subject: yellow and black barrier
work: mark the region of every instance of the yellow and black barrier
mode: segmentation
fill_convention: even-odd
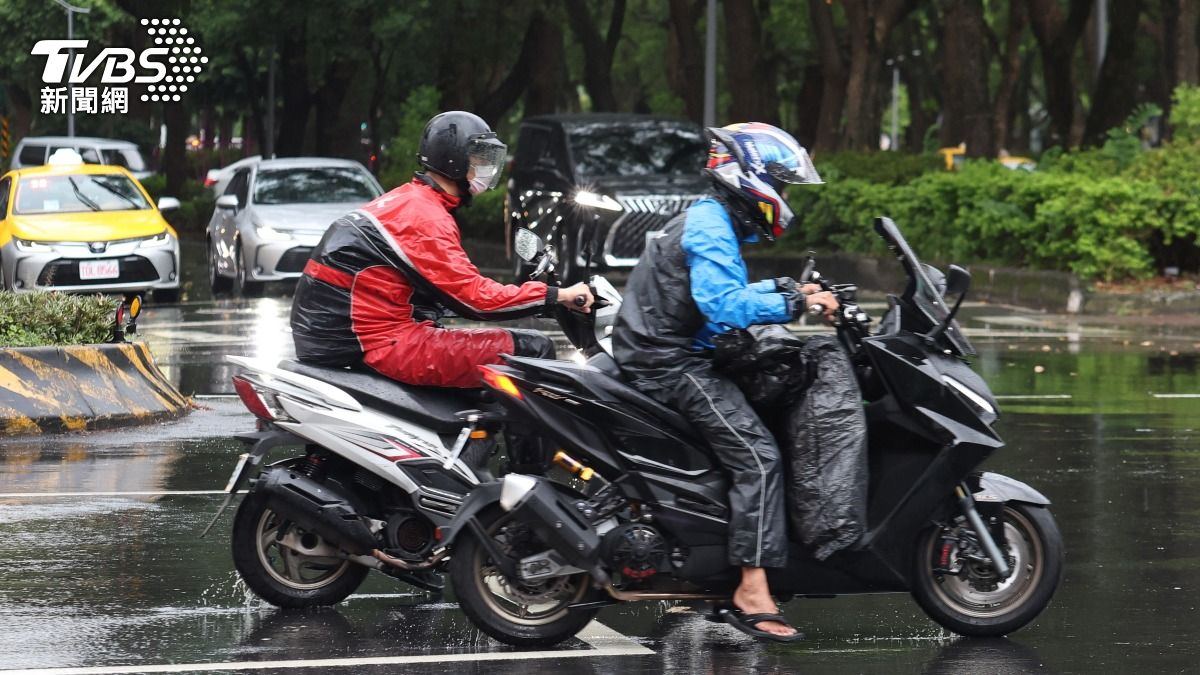
[[[85,430],[143,423],[178,417],[190,409],[192,403],[172,385],[158,368],[145,343],[121,343],[54,347],[0,348],[0,435]]]

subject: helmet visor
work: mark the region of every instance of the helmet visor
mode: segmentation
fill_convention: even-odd
[[[767,174],[772,178],[784,184],[822,184],[823,182],[811,160],[808,154],[803,148],[799,148],[799,152],[786,163],[778,161],[767,162],[766,168]]]
[[[468,143],[467,152],[469,164],[468,179],[472,182],[480,185],[484,191],[496,187],[499,182],[506,157],[507,146],[494,137],[488,138],[473,138]]]

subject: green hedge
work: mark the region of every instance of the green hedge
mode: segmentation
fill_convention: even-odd
[[[841,175],[823,185],[792,191],[788,196],[799,220],[782,242],[788,247],[882,253],[882,245],[870,225],[874,216],[890,215],[927,259],[1026,266],[1071,271],[1085,278],[1109,280],[1150,276],[1161,264],[1152,258],[1151,241],[1193,240],[1200,231],[1200,145],[1180,142],[1158,149],[1138,152],[1127,165],[1102,151],[1072,153],[1049,159],[1034,172],[1014,171],[990,161],[968,162],[955,172],[928,170],[905,182],[879,182]],[[888,169],[874,168],[877,175]]]
[[[7,347],[70,345],[108,342],[113,335],[116,309],[122,302],[121,298],[97,295],[69,295],[51,292],[14,293],[0,290],[0,346]]]

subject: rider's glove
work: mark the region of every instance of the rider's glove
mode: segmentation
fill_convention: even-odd
[[[791,321],[796,321],[804,314],[806,307],[806,297],[798,290],[794,289],[790,292],[786,292],[782,293],[786,304],[787,310]]]
[[[790,277],[774,278],[775,288],[775,292],[784,293],[792,293],[797,291],[798,285],[794,279]]]

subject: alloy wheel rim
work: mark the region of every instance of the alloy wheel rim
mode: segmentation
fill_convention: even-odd
[[[255,547],[258,560],[270,577],[279,583],[295,590],[310,591],[328,586],[346,573],[351,565],[350,561],[321,556],[308,556],[284,547],[277,539],[279,527],[285,521],[269,509],[265,509],[255,529]],[[317,544],[323,544],[319,537],[310,533],[302,536],[316,537]]]

